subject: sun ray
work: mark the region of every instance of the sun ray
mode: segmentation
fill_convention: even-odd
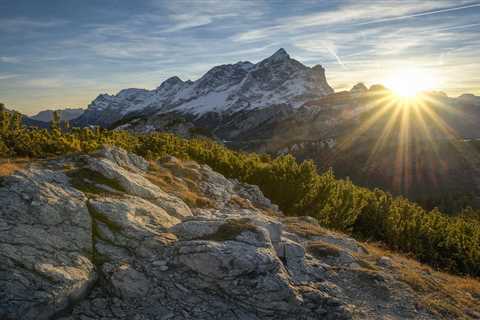
[[[373,126],[381,117],[387,113],[394,104],[391,100],[386,97],[382,97],[377,99],[376,99],[370,109],[370,111],[377,109],[380,109],[373,112],[371,116],[367,120],[363,121],[359,127],[355,128],[353,132],[344,139],[339,145],[339,149],[346,149],[350,147],[353,143]],[[382,104],[387,103],[387,106]]]
[[[398,120],[398,116],[402,109],[394,106],[396,102],[392,101],[390,107],[394,109],[393,114],[389,118],[380,135],[372,149],[368,158],[367,163],[368,164],[372,163],[376,154],[382,149],[387,142],[389,137],[390,137],[397,120]]]

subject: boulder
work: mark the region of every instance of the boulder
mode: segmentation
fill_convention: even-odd
[[[149,167],[149,163],[143,158],[133,153],[129,153],[123,149],[113,146],[106,145],[96,153],[96,157],[105,158],[113,162],[119,166],[129,169],[133,171],[137,171],[141,172],[143,171],[147,171]]]
[[[49,319],[56,314],[71,307],[75,301],[84,298],[95,281],[97,276],[91,257],[93,245],[92,240],[92,221],[87,208],[85,195],[69,186],[67,177],[63,173],[46,170],[29,169],[17,173],[7,178],[0,190],[0,254],[1,258],[0,275],[0,319]]]

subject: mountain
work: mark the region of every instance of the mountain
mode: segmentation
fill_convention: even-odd
[[[88,107],[84,114],[75,121],[75,125],[93,125],[110,126],[115,122],[133,116],[156,117],[160,119],[167,113],[174,113],[192,117],[198,120],[230,116],[243,112],[266,109],[278,105],[285,105],[292,109],[300,106],[306,101],[333,93],[333,89],[327,84],[324,67],[317,65],[310,68],[291,58],[284,49],[280,49],[270,57],[256,64],[245,62],[216,66],[196,81],[183,81],[177,77],[169,78],[157,88],[151,91],[143,89],[126,89],[113,96],[106,94],[99,95]]]
[[[14,113],[20,114],[22,119],[22,124],[26,126],[31,127],[46,128],[49,126],[45,122],[34,119],[31,118],[14,110],[5,108],[4,110],[11,114]]]
[[[257,187],[226,178],[205,165],[168,156],[154,164],[121,149],[108,147],[92,155],[76,155],[37,161],[31,159],[16,172],[2,178],[0,186],[0,253],[2,260],[0,283],[0,318],[32,320],[61,319],[69,320],[98,319],[226,319],[287,319],[479,319],[480,283],[474,278],[463,278],[439,272],[404,256],[389,252],[370,242],[359,242],[341,233],[324,229],[314,217],[285,217]]]
[[[429,209],[439,207],[445,212],[455,213],[467,206],[480,207],[480,121],[480,97],[466,94],[454,99],[437,92],[425,94],[420,105],[409,107],[400,107],[391,103],[391,99],[384,98],[391,93],[374,88],[340,92],[307,103],[294,113],[263,124],[240,139],[230,141],[226,144],[237,149],[269,153],[274,156],[290,154],[301,160],[313,159],[321,172],[332,168],[338,178],[350,178],[357,185],[372,188],[381,188],[397,195],[403,195]]]
[[[61,122],[62,121],[70,121],[74,119],[79,117],[84,111],[84,109],[80,108],[65,108],[67,109],[49,110],[44,110],[33,116],[30,116],[31,119],[44,122],[51,122],[53,118],[53,114],[55,110],[59,113]]]
[[[234,149],[279,155],[292,154],[299,160],[312,159],[322,171],[332,167],[339,178],[351,178],[357,184],[368,187],[380,187],[397,195],[404,195],[430,209],[438,205],[446,212],[455,212],[468,205],[480,208],[480,171],[476,169],[480,163],[476,139],[480,139],[480,97],[469,94],[454,98],[440,92],[426,92],[421,94],[421,104],[411,108],[402,108],[391,91],[379,84],[368,87],[361,82],[348,91],[334,92],[328,84],[323,66],[308,67],[290,57],[282,48],[270,57],[255,64],[244,62],[214,67],[197,81],[183,81],[177,77],[171,77],[154,90],[124,89],[114,96],[102,94],[93,101],[83,115],[72,123],[77,126],[95,125],[138,132],[165,131],[188,137],[201,135],[215,139]],[[404,149],[409,151],[404,153],[400,164],[397,158]]]

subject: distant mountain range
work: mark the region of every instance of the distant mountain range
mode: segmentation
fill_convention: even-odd
[[[352,129],[361,114],[379,103],[388,92],[383,86],[375,85],[369,88],[360,83],[353,87],[350,91],[334,92],[327,81],[324,68],[320,65],[309,67],[290,57],[284,49],[280,49],[271,56],[255,64],[243,61],[214,67],[196,81],[183,81],[177,77],[171,77],[154,90],[127,88],[114,95],[100,94],[80,116],[72,121],[75,126],[98,125],[105,127],[145,132],[154,131],[171,131],[185,136],[202,133],[247,149],[270,151],[300,140],[316,140],[340,136]],[[457,98],[451,98],[440,92],[428,93],[429,99],[446,108],[435,108],[461,138],[475,138],[478,134],[478,128],[480,97],[467,94]],[[436,138],[440,138],[446,133],[436,132]],[[368,130],[375,135],[374,130]]]
[[[70,121],[74,119],[79,117],[84,111],[84,109],[80,108],[65,108],[67,109],[49,110],[44,110],[33,116],[30,116],[31,119],[44,122],[51,122],[53,118],[53,114],[55,110],[59,113],[61,122],[62,121]]]
[[[177,77],[169,78],[157,88],[151,91],[143,89],[124,89],[114,96],[105,94],[99,95],[88,107],[84,114],[75,123],[79,125],[94,124],[104,126],[110,126],[118,121],[140,116],[153,117],[159,120],[166,114],[176,113],[195,118],[198,121],[210,119],[212,115],[216,117],[230,117],[241,112],[265,109],[274,105],[287,105],[294,108],[300,107],[306,101],[324,96],[334,92],[326,81],[324,68],[319,65],[310,68],[291,58],[284,49],[280,49],[270,57],[256,64],[248,62],[241,62],[214,67],[199,79],[195,81],[183,81]],[[157,129],[154,124],[148,124],[146,128]]]

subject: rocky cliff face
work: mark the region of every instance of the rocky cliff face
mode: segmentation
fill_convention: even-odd
[[[156,163],[149,163],[142,158],[115,148],[106,148],[96,154],[38,162],[1,180],[0,197],[0,319],[298,319],[420,319],[449,318],[451,310],[444,314],[436,310],[445,303],[465,317],[476,318],[480,293],[478,283],[472,281],[464,290],[458,279],[435,272],[407,259],[392,255],[387,258],[381,250],[319,227],[314,218],[286,218],[256,187],[227,179],[204,165],[168,157]],[[460,288],[457,293],[446,292],[443,286]]]

